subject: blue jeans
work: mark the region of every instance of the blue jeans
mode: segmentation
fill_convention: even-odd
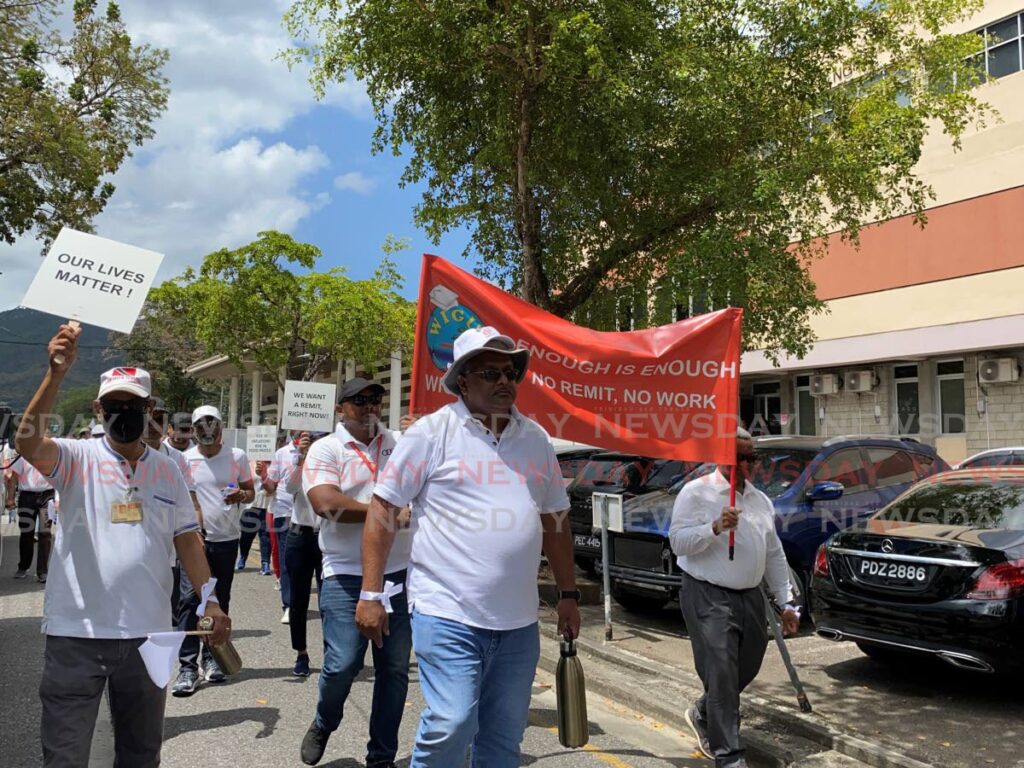
[[[486,630],[415,612],[411,621],[421,686],[426,703],[419,725],[410,768],[451,768],[464,765],[467,749],[472,747],[471,765],[475,768],[517,768],[520,764],[520,746],[527,724],[533,684],[540,651],[539,629],[536,623],[520,629],[501,631]]]
[[[280,571],[279,582],[282,605],[282,610],[288,609],[290,605],[290,579],[287,568],[287,561],[286,554],[287,540],[290,524],[290,517],[273,517],[273,527],[278,543],[278,559]]]
[[[368,642],[355,625],[355,611],[362,583],[362,576],[340,575],[325,578],[318,598],[323,625],[324,657],[319,682],[319,697],[315,722],[320,729],[330,733],[337,730],[342,721],[344,705],[353,682],[362,668]],[[409,666],[412,641],[407,597],[404,591],[392,600],[393,613],[389,614],[389,635],[385,636],[382,648],[372,647],[375,674],[366,763],[394,761],[398,747],[398,731],[404,712],[409,679]],[[406,571],[387,575],[388,581],[405,584]]]
[[[243,561],[247,560],[253,540],[258,536],[261,560],[261,564],[269,566],[271,551],[270,541],[266,518],[266,510],[254,507],[243,510],[240,520],[240,527],[239,558]]]

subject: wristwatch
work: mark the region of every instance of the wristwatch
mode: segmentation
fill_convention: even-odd
[[[559,601],[567,599],[574,600],[578,603],[581,599],[581,592],[577,589],[575,590],[559,590],[558,595]]]

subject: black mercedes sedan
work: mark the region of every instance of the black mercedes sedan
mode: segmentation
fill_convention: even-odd
[[[818,551],[811,584],[811,610],[818,635],[837,641],[853,641],[870,657],[888,660],[905,659],[908,654],[931,654],[956,667],[981,672],[1024,670],[1024,467],[1008,467],[953,471],[936,475],[915,485],[869,519],[830,538]]]

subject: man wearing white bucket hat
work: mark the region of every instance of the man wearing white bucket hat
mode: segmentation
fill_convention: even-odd
[[[396,535],[396,519],[401,509],[412,504],[414,533],[407,586],[420,680],[425,702],[410,768],[446,768],[462,764],[467,748],[473,747],[473,764],[499,768],[518,767],[539,650],[537,574],[542,550],[547,557],[559,588],[558,631],[577,636],[580,621],[568,517],[569,502],[549,438],[542,428],[515,408],[517,387],[525,375],[530,355],[492,327],[468,329],[454,341],[454,360],[444,378],[445,387],[459,400],[416,422],[402,437],[378,479],[364,529],[362,591],[355,616],[361,631],[379,646],[388,630],[387,606],[392,595],[383,582],[387,556]]]
[[[114,730],[115,765],[147,767],[159,765],[166,692],[151,680],[138,650],[149,634],[170,630],[171,558],[173,550],[195,584],[206,584],[211,577],[197,531],[198,525],[186,482],[173,460],[150,449],[140,440],[152,405],[149,373],[139,368],[116,368],[103,374],[94,410],[106,427],[106,436],[93,440],[51,439],[43,433],[45,414],[52,413],[61,382],[75,359],[80,329],[64,324],[49,344],[49,369],[20,422],[16,442],[19,453],[46,477],[60,495],[60,534],[55,543],[44,603],[45,658],[41,684],[43,765],[49,768],[86,765],[102,692],[107,689]],[[228,639],[229,617],[213,602],[205,610],[214,620],[214,644]]]

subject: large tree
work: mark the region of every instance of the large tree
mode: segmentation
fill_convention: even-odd
[[[806,269],[817,237],[843,229],[855,237],[861,222],[924,210],[931,190],[913,173],[923,139],[932,127],[955,142],[984,109],[969,89],[980,77],[966,57],[978,47],[976,37],[947,35],[942,31],[980,3],[975,0],[500,0],[296,0],[284,20],[297,45],[285,58],[312,61],[312,85],[321,96],[333,81],[352,76],[365,82],[378,120],[374,149],[410,154],[402,182],[427,184],[415,216],[434,238],[455,226],[472,226],[472,247],[484,258],[483,274],[521,292],[524,299],[563,316],[593,309],[609,289],[625,284],[645,296],[651,286],[670,293],[668,304],[685,304],[694,296],[746,307],[747,345],[802,353],[809,342],[808,317],[820,307]]]
[[[109,178],[133,150],[153,135],[152,124],[166,106],[167,90],[162,70],[168,56],[165,51],[132,44],[116,4],[110,1],[102,15],[96,13],[96,0],[74,0],[73,31],[66,37],[55,28],[63,4],[57,0],[0,0],[0,240],[10,243],[32,229],[45,241],[50,241],[64,224],[90,232],[90,222],[103,208],[115,189]]]
[[[372,279],[352,281],[341,267],[322,272],[313,271],[322,252],[315,246],[298,242],[282,232],[260,232],[257,240],[234,250],[222,249],[206,256],[198,272],[189,268],[183,275],[151,290],[148,301],[171,335],[196,338],[209,355],[224,355],[241,369],[245,362],[254,362],[265,371],[277,375],[279,387],[285,386],[279,371],[301,365],[301,378],[308,381],[325,372],[330,360],[352,358],[368,366],[396,351],[411,348],[415,306],[400,296],[402,281],[388,255],[406,245],[389,237],[383,247],[385,255]]]

